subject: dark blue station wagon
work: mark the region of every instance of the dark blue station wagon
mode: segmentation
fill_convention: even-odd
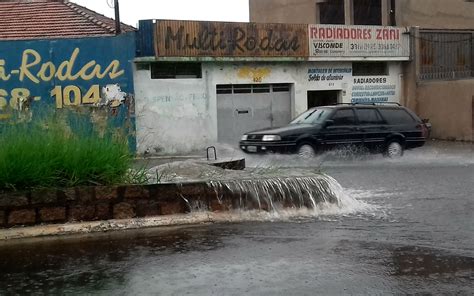
[[[297,153],[304,157],[314,156],[319,151],[346,145],[363,146],[373,152],[381,152],[390,157],[399,157],[403,155],[404,150],[423,146],[429,136],[430,126],[426,121],[422,121],[416,114],[407,108],[397,105],[371,105],[342,104],[331,106],[325,106],[312,108],[301,114],[286,126],[278,128],[266,129],[250,132],[243,135],[239,143],[240,149],[247,153],[263,153],[267,152],[290,153]]]

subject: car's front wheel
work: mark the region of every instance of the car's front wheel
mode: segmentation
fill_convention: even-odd
[[[402,156],[403,156],[404,150],[402,145],[399,141],[395,140],[389,142],[386,148],[385,155],[390,158],[398,158]]]
[[[303,143],[299,145],[297,151],[298,156],[302,158],[311,158],[315,156],[316,154],[314,147],[311,144],[307,143]]]

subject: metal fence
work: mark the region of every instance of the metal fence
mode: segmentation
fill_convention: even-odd
[[[449,80],[469,78],[473,76],[472,58],[473,52],[473,45],[472,38],[473,36],[471,32],[436,32],[430,31],[428,32],[420,32],[420,80]]]

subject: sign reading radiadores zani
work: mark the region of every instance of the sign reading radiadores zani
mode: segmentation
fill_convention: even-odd
[[[409,35],[407,29],[398,27],[368,26],[353,26],[331,25],[309,25],[308,31],[309,35],[309,55],[312,57],[359,57],[394,58],[407,59],[410,57],[409,44]]]
[[[155,35],[155,48],[157,57],[176,56],[184,56],[191,57],[196,56],[219,57],[232,56],[241,57],[308,57],[308,50],[307,25],[287,24],[230,23],[218,22],[179,21],[167,20],[160,20],[156,22]]]

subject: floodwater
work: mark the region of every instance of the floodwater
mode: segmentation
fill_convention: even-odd
[[[317,211],[290,210],[272,215],[270,220],[250,211],[240,215],[254,218],[241,223],[218,224],[152,229],[69,238],[53,239],[0,245],[0,294],[76,294],[121,295],[340,295],[420,294],[472,295],[474,288],[474,146],[467,144],[435,144],[408,152],[403,159],[388,160],[378,156],[352,156],[345,151],[326,154],[310,162],[298,160],[290,156],[249,157],[247,162],[256,170],[274,174],[286,171],[320,170],[335,178],[343,186],[346,201],[341,208],[322,208]]]

